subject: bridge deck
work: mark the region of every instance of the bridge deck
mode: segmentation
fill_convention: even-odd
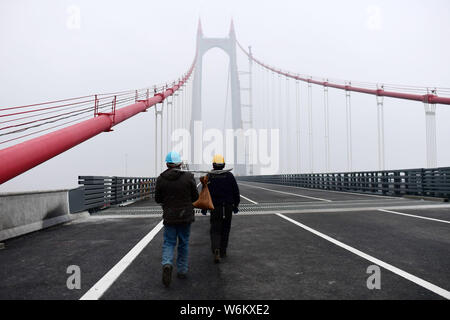
[[[253,183],[241,183],[242,212],[234,216],[228,257],[220,264],[213,264],[210,250],[208,217],[198,216],[192,227],[190,253],[190,271],[188,280],[175,279],[168,290],[161,283],[161,256],[162,234],[161,230],[117,278],[106,287],[102,299],[442,299],[450,288],[450,206],[444,203],[356,194],[341,193]],[[107,273],[143,238],[160,222],[160,208],[150,200],[125,207],[106,210],[95,216],[6,241],[6,248],[0,251],[0,299],[79,299]],[[67,275],[66,270],[72,264],[81,268],[81,290],[68,290],[66,286]],[[381,265],[381,290],[369,290],[366,285],[368,277],[367,268],[375,264]]]

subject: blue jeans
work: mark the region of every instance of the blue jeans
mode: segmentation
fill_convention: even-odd
[[[178,239],[178,244],[177,269],[178,273],[187,273],[188,269],[189,235],[190,237],[190,224],[185,224],[181,225],[168,225],[164,226],[163,244],[162,253],[162,265],[170,264],[171,266],[173,263],[174,253],[176,245]]]

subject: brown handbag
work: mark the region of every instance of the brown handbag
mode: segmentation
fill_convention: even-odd
[[[207,182],[208,184],[208,176],[205,176],[200,178],[200,180],[202,184],[202,189],[199,195],[199,196],[198,200],[193,203],[193,206],[196,208],[206,210],[214,210],[214,206],[211,197],[208,187]]]

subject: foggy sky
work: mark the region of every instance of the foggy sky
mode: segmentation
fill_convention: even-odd
[[[450,88],[450,3],[446,0],[391,0],[247,1],[102,1],[36,1],[0,1],[0,108],[97,93],[139,88],[176,79],[189,68],[195,53],[195,41],[198,17],[202,20],[204,35],[214,37],[227,36],[232,16],[238,40],[245,46],[252,45],[254,55],[265,62],[290,71],[322,77],[348,80]],[[153,176],[154,122],[153,111],[137,116],[115,127],[113,132],[100,135],[0,186],[0,192],[69,188],[77,187],[77,175],[108,175]],[[392,100],[386,100],[385,110],[386,168],[425,167],[425,124],[423,103]],[[376,104],[373,96],[353,95],[354,170],[376,169]],[[209,126],[221,128],[224,120],[216,114],[223,114],[226,92],[228,56],[217,48],[206,54],[204,60],[203,110]],[[332,171],[345,171],[345,139],[343,126],[345,99],[342,92],[330,92],[332,147]],[[437,105],[438,166],[450,166],[450,106]],[[314,130],[317,141],[315,148],[318,169],[323,168],[321,88],[315,88]],[[80,9],[80,28],[71,28],[68,22],[73,7]],[[262,104],[262,91],[255,83],[255,104]],[[248,63],[239,51],[240,69],[245,70]],[[261,123],[260,115],[255,115],[254,123]],[[374,8],[381,13],[374,21]],[[304,131],[306,121],[303,117],[300,126]],[[302,162],[308,159],[307,153],[302,153]]]

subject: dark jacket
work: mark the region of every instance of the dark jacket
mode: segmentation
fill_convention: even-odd
[[[208,174],[209,182],[208,186],[214,206],[219,206],[225,204],[229,204],[238,207],[240,200],[240,195],[239,188],[235,179],[234,175],[230,172],[219,174]]]
[[[158,178],[156,184],[155,197],[155,201],[162,204],[164,224],[167,225],[174,225],[194,222],[194,209],[192,203],[196,201],[199,196],[193,174],[187,172],[183,172],[170,168],[163,172]]]

